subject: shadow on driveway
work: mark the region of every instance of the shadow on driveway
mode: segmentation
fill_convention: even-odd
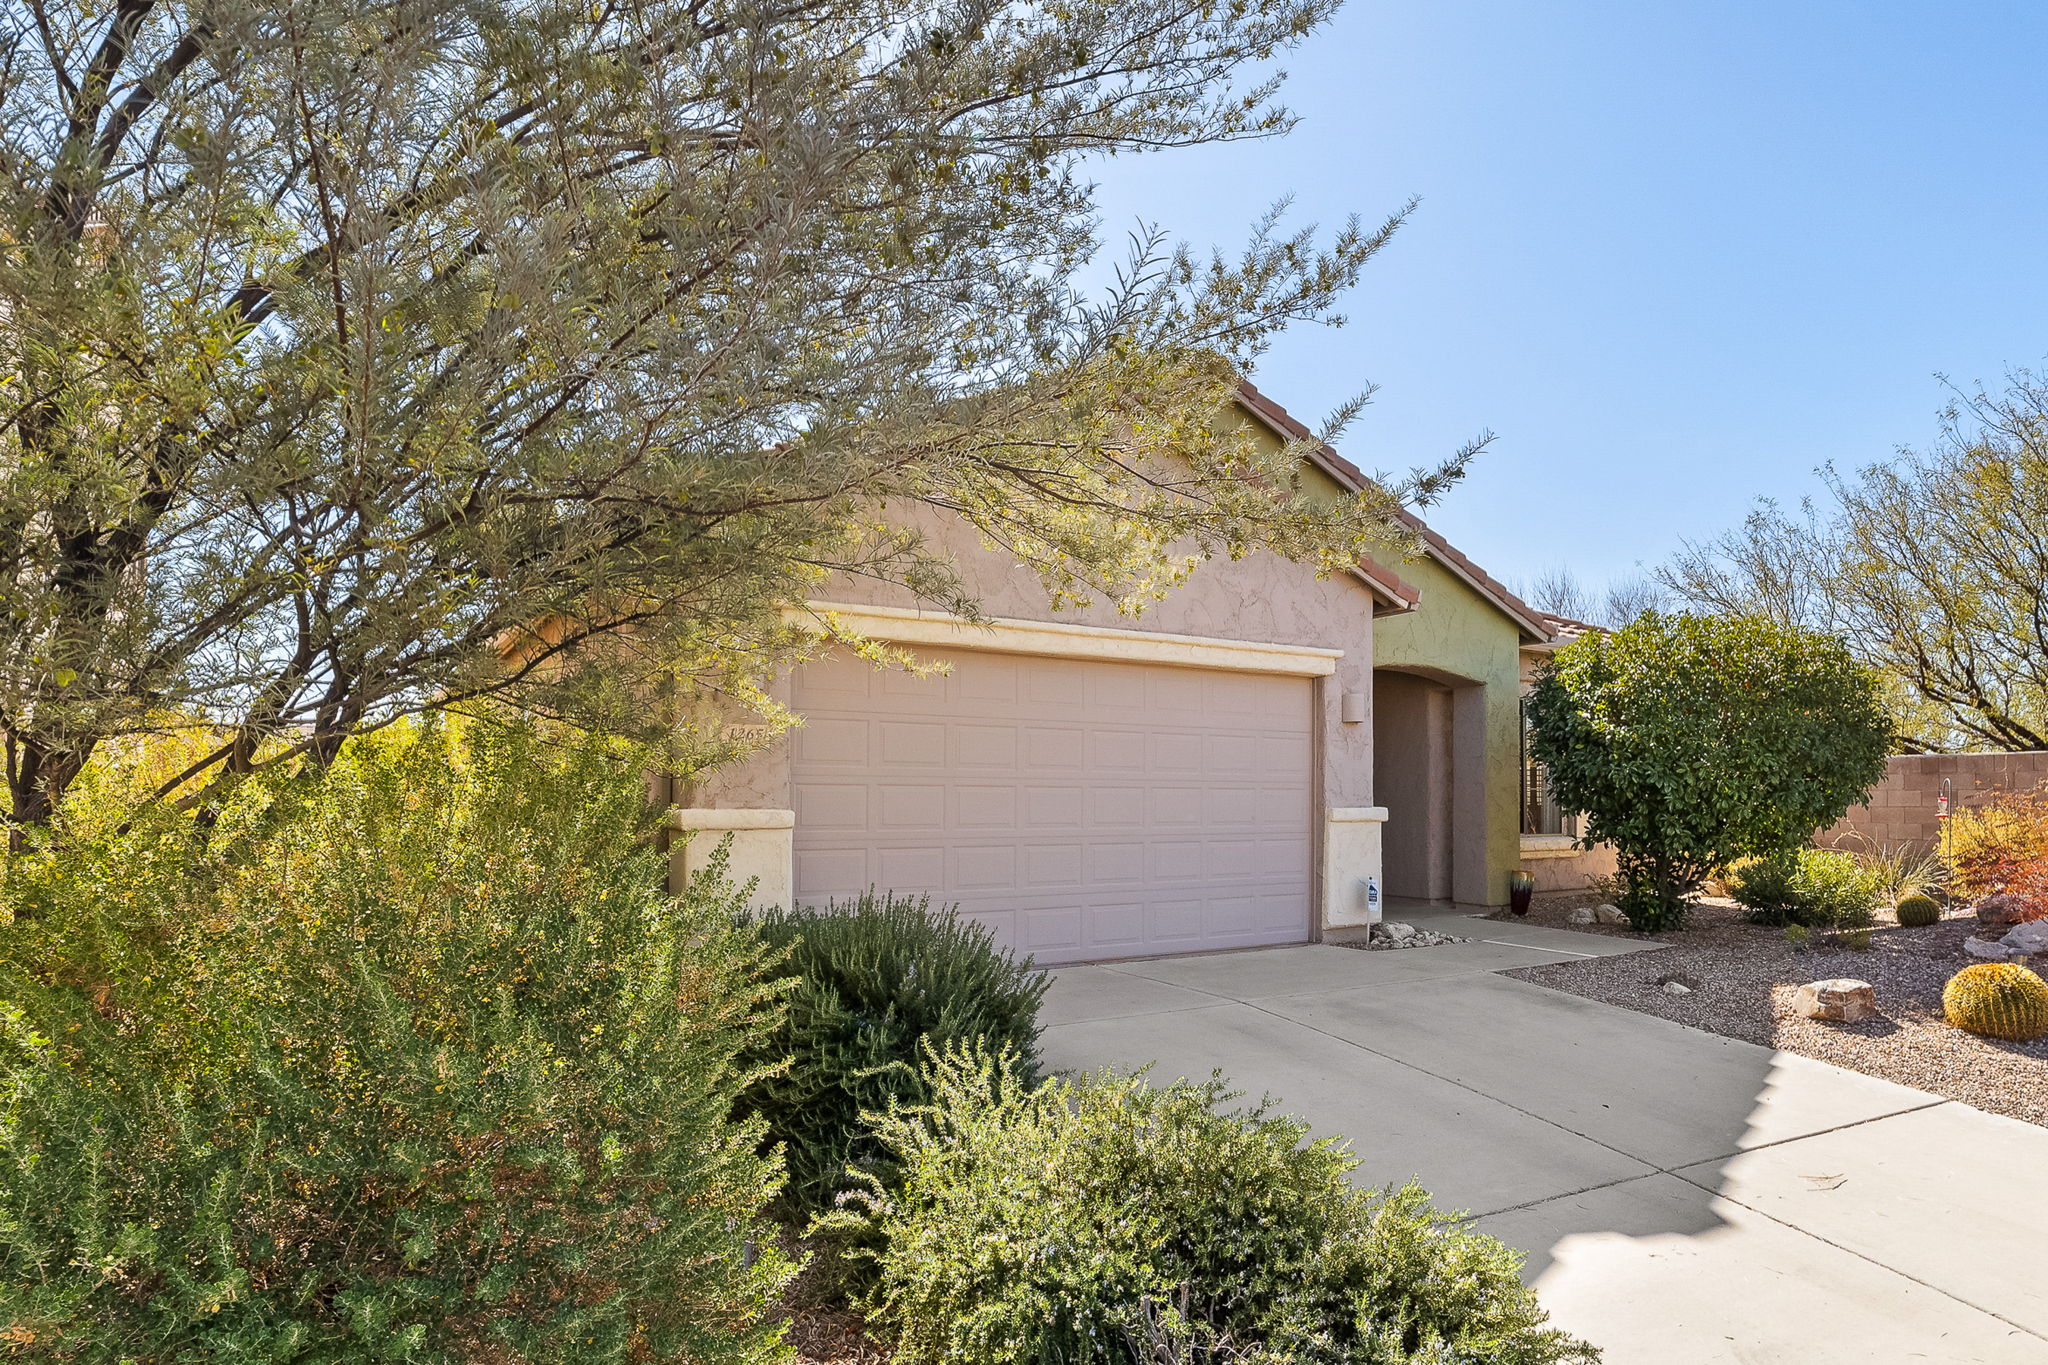
[[[1645,951],[1644,943],[1489,922],[1433,923],[1475,941],[1393,953],[1315,946],[1060,969],[1046,1003],[1045,1059],[1064,1071],[1154,1063],[1156,1080],[1221,1072],[1236,1087],[1351,1143],[1365,1185],[1419,1181],[1442,1207],[1469,1210],[1477,1224],[1527,1253],[1526,1273],[1559,1323],[1606,1348],[1608,1362],[2048,1361],[2048,1284],[2034,1269],[2048,1207],[2048,1132],[1887,1082],[1494,974],[1578,954]]]

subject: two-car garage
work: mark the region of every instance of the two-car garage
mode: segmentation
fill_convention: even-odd
[[[805,721],[790,749],[794,898],[811,905],[876,889],[929,894],[984,922],[1009,946],[1050,963],[1298,942],[1311,934],[1316,735],[1313,678],[1281,673],[939,647],[918,652],[947,670],[926,678],[835,653],[798,671],[791,703]]]

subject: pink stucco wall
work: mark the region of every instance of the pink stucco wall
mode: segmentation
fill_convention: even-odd
[[[1340,709],[1344,692],[1371,692],[1374,599],[1362,583],[1349,576],[1318,577],[1313,569],[1264,552],[1239,561],[1218,560],[1201,565],[1187,582],[1134,618],[1104,604],[1054,613],[1036,573],[1007,555],[986,549],[970,526],[947,514],[920,508],[894,514],[954,558],[988,615],[1344,650],[1334,675],[1320,680],[1320,805],[1337,807],[1373,805],[1372,724],[1343,722]],[[689,804],[725,807],[787,807],[790,802],[790,766],[786,744],[778,744],[746,761],[709,774],[686,798]],[[814,598],[855,605],[917,607],[915,599],[901,587],[842,575],[821,586]]]

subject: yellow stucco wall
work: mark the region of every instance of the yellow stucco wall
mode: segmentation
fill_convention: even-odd
[[[1453,686],[1453,713],[1462,717],[1479,742],[1468,751],[1462,747],[1453,757],[1452,880],[1455,901],[1490,906],[1506,903],[1507,874],[1520,865],[1519,763],[1520,759],[1520,628],[1496,606],[1433,558],[1416,558],[1397,566],[1396,572],[1420,591],[1420,606],[1411,612],[1383,617],[1374,624],[1373,666],[1413,671]],[[1391,841],[1402,812],[1390,808],[1387,836]]]

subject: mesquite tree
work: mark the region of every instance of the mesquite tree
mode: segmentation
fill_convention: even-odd
[[[775,610],[834,570],[884,576],[956,612],[975,610],[961,577],[888,514],[907,502],[947,509],[1041,572],[1051,593],[1141,603],[1207,556],[1265,548],[1334,567],[1386,523],[1394,496],[1428,496],[1471,452],[1378,494],[1333,503],[1302,486],[1297,458],[1215,418],[1240,373],[1288,321],[1321,317],[1402,218],[1320,237],[1262,221],[1242,255],[1201,259],[1142,234],[1110,287],[1077,288],[1096,253],[1090,158],[1281,132],[1272,81],[1232,82],[1322,23],[1333,0],[1138,0],[1114,6],[860,0],[301,0],[281,5],[25,0],[0,64],[0,711],[15,827],[45,819],[99,744],[149,728],[205,722],[221,739],[162,787],[189,803],[220,777],[284,758],[329,759],[345,736],[411,710],[489,695],[617,727],[669,728],[660,689],[739,688],[802,645]]]

